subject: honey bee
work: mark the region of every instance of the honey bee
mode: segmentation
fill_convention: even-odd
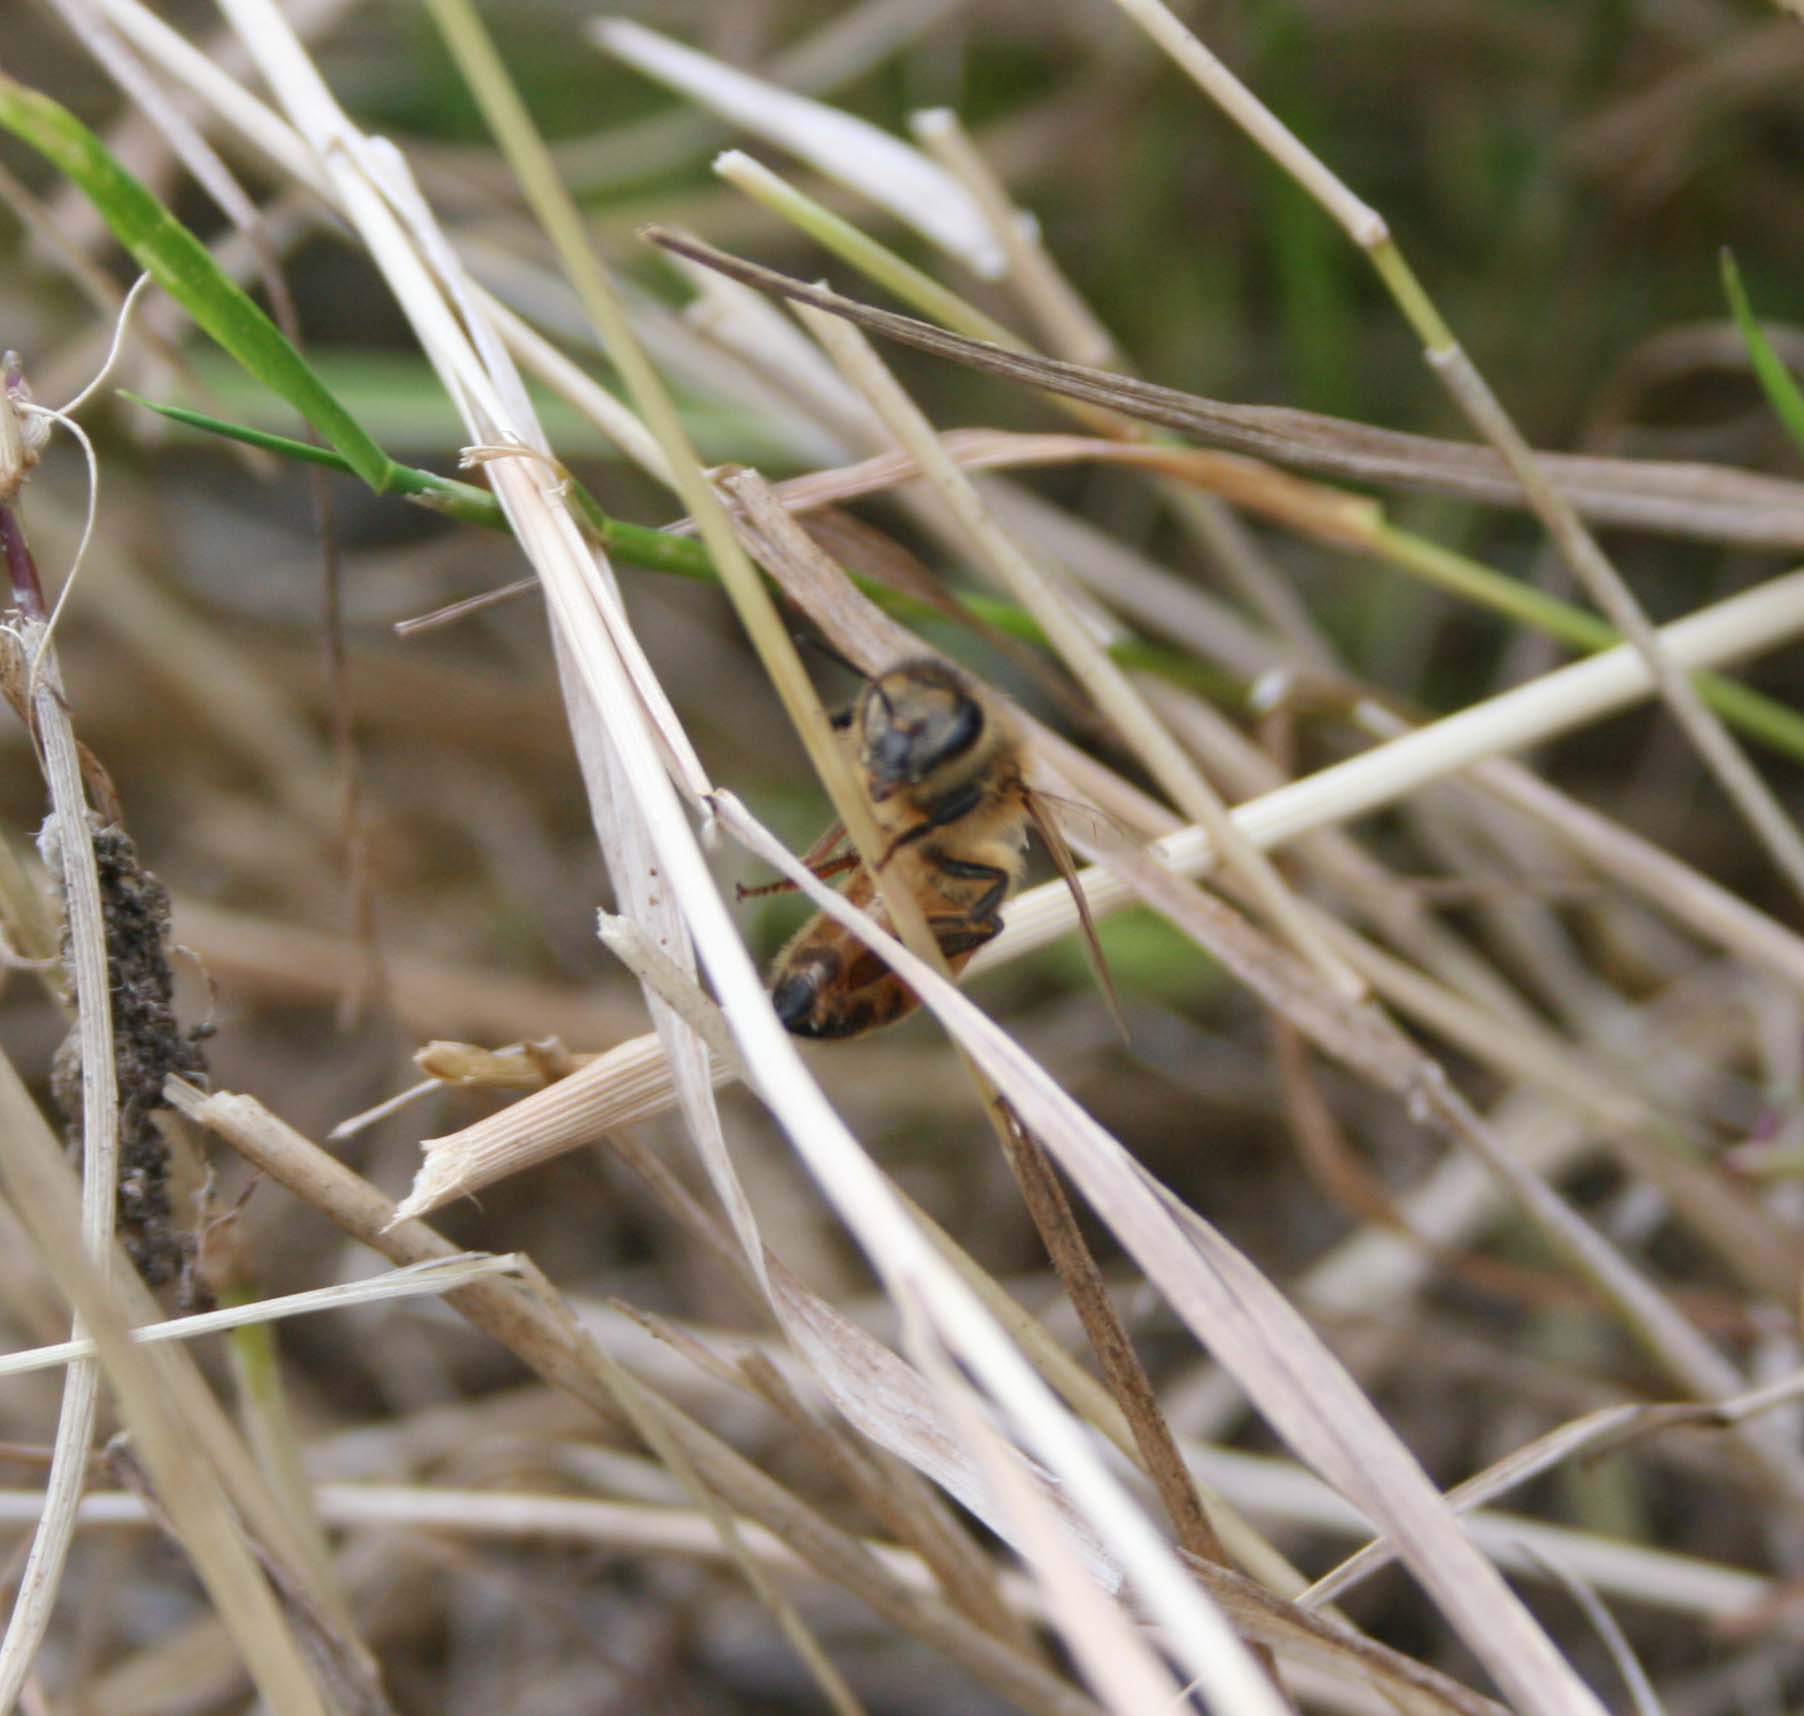
[[[1003,928],[1001,908],[1021,879],[1028,825],[1035,825],[1073,890],[1093,951],[1094,932],[1068,849],[1025,779],[1023,741],[1005,710],[962,672],[935,657],[904,660],[868,681],[851,707],[833,718],[860,772],[886,845],[878,860],[916,899],[947,963],[955,974]],[[805,924],[778,954],[771,972],[771,997],[777,1015],[789,1032],[812,1039],[851,1039],[896,1022],[920,1005],[917,995],[850,930],[822,913]],[[873,878],[854,853],[833,856],[845,833],[836,823],[804,859],[818,877],[854,871],[845,897],[891,927]],[[779,892],[792,884],[779,883],[744,893]]]

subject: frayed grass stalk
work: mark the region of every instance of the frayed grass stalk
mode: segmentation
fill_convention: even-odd
[[[544,1161],[671,1107],[676,1097],[661,1039],[647,1034],[621,1043],[565,1079],[442,1140],[421,1141],[427,1158],[399,1209],[405,1219],[423,1215],[516,1171],[522,1165]],[[737,1055],[733,1063],[715,1062],[712,1071],[718,1083],[740,1076]]]

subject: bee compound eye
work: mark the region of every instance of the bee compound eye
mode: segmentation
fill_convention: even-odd
[[[948,761],[970,750],[982,735],[985,723],[982,707],[972,699],[962,697],[935,726],[930,760],[935,765]]]

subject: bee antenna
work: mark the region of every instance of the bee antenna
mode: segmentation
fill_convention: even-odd
[[[798,647],[805,650],[810,649],[859,678],[864,678],[863,671],[833,644],[817,634],[808,632],[793,632],[792,639]]]

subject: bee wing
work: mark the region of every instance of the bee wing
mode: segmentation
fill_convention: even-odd
[[[1084,892],[1078,881],[1076,865],[1069,847],[1046,806],[1046,795],[1023,784],[1021,788],[1025,807],[1032,822],[1074,900],[1085,940],[1086,953],[1105,996],[1111,1015],[1124,1042],[1131,1040],[1118,995],[1106,962]]]
[[[1132,828],[1120,817],[1096,805],[1036,785],[1027,789],[1047,807],[1056,807],[1059,818],[1068,818],[1087,823],[1093,831],[1109,839],[1137,843],[1138,838]]]

